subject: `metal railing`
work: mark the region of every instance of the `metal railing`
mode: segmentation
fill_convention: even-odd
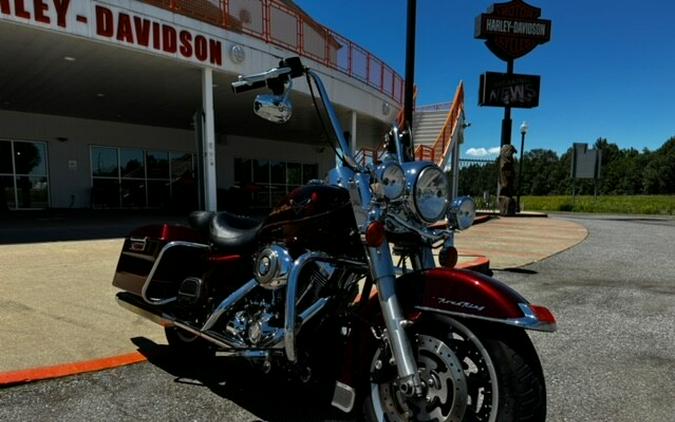
[[[443,161],[449,150],[452,142],[451,142],[462,118],[462,114],[464,111],[464,86],[462,81],[458,86],[444,125],[432,147],[433,149],[433,161],[439,163]]]
[[[308,15],[290,1],[278,0],[138,0],[146,3],[232,31],[246,34],[313,60],[365,83],[390,97],[399,105],[403,103],[404,82],[401,76],[381,60],[360,46],[311,19]]]
[[[445,111],[449,111],[451,108],[453,103],[451,102],[444,102],[442,103],[432,104],[416,107],[415,111],[418,112],[424,112]]]
[[[378,148],[364,147],[360,148],[355,155],[355,159],[360,165],[364,166],[371,163],[375,163],[379,161],[384,154],[384,149],[382,146],[376,147]]]
[[[464,87],[461,81],[457,88],[453,101],[450,103],[443,103],[420,107],[418,110],[431,111],[436,111],[449,110],[446,120],[433,145],[434,146],[420,145],[416,146],[415,153],[416,160],[428,160],[434,162],[439,165],[441,165],[449,151],[451,146],[452,140],[459,126],[464,108]]]
[[[494,157],[493,158],[477,159],[461,158],[459,161],[459,170],[458,174],[459,180],[459,194],[471,196],[474,199],[477,209],[484,210],[496,210],[498,207],[498,158]]]
[[[417,160],[430,161],[435,162],[434,150],[432,147],[425,145],[417,145],[415,152],[415,159]]]

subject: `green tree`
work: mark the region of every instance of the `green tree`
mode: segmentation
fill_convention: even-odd
[[[547,195],[552,193],[560,176],[559,165],[559,159],[557,155],[554,151],[543,149],[534,149],[527,152],[523,158],[523,173],[521,183],[521,194],[534,195]]]
[[[651,194],[671,194],[675,193],[675,137],[672,137],[653,153],[650,158],[645,164],[642,176],[642,184],[644,193]]]

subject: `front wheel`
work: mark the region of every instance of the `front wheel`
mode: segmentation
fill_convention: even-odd
[[[414,332],[410,333],[416,353],[419,372],[427,391],[424,398],[408,398],[399,391],[396,384],[396,370],[387,348],[383,347],[375,351],[370,368],[370,390],[364,406],[367,419],[374,421],[390,421],[483,422],[544,421],[546,413],[546,396],[544,378],[539,360],[530,340],[524,331],[496,324],[462,322],[448,317],[427,314],[424,319],[417,322]]]

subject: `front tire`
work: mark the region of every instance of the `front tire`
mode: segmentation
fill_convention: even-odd
[[[396,370],[390,364],[390,355],[386,347],[382,347],[374,353],[370,368],[371,381],[364,408],[367,420],[396,422],[409,420],[447,422],[527,422],[544,421],[546,413],[546,396],[544,378],[539,359],[529,338],[524,331],[498,324],[466,322],[443,316],[426,315],[423,319],[417,322],[410,336],[413,341],[421,377],[428,387],[427,396],[422,399],[408,399],[399,392],[395,384]]]

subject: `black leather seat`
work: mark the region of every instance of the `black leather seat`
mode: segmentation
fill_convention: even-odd
[[[208,234],[208,229],[211,219],[216,213],[208,211],[195,211],[189,214],[188,221],[190,226],[194,229],[204,234]]]
[[[210,239],[215,247],[221,251],[227,253],[243,253],[248,252],[254,247],[257,233],[262,226],[262,222],[249,217],[232,214],[228,212],[217,212],[197,211],[190,214],[189,219],[190,225],[197,230],[208,234]]]

